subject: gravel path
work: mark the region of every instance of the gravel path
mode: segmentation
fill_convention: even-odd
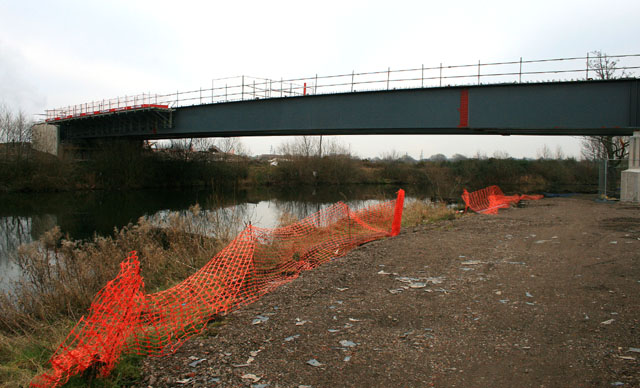
[[[397,237],[370,243],[335,261],[308,272],[255,303],[229,315],[218,327],[211,327],[201,336],[191,339],[174,355],[144,361],[144,387],[440,387],[640,387],[640,206],[616,203],[596,203],[592,197],[576,197],[527,202],[524,207],[502,210],[498,216],[467,215],[455,220],[405,230]]]

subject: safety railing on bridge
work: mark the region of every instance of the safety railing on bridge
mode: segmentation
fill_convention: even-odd
[[[334,75],[316,75],[309,77],[275,79],[243,76],[213,79],[210,85],[196,89],[162,94],[145,93],[90,102],[46,111],[46,121],[91,115],[144,107],[163,107],[172,108],[195,105],[259,99],[279,98],[310,95],[402,89],[510,83],[529,83],[634,77],[634,71],[640,68],[640,54],[616,55],[598,55],[588,54],[584,57],[531,60],[520,59],[515,61],[478,63],[459,65],[420,66],[408,69],[391,69],[369,72],[356,72]]]

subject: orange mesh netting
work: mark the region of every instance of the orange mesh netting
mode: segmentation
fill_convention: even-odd
[[[518,195],[506,196],[499,187],[494,185],[469,193],[465,188],[463,192],[462,197],[465,203],[465,211],[470,208],[472,210],[478,213],[491,214],[497,214],[499,208],[509,208],[512,204],[516,204],[522,200],[538,200],[543,198],[543,195]]]
[[[93,367],[100,376],[108,375],[123,352],[158,356],[172,353],[188,338],[202,331],[211,320],[256,300],[264,294],[297,277],[301,271],[311,269],[334,258],[342,256],[358,245],[399,233],[405,191],[400,190],[397,199],[353,212],[346,204],[338,203],[289,226],[272,229],[260,228],[249,225],[227,246],[198,271],[174,287],[157,293],[145,295],[138,258],[134,252],[122,263],[119,274],[95,296],[87,317],[80,320],[50,360],[51,370],[36,377],[30,384],[35,387],[55,387],[66,383],[70,377]]]

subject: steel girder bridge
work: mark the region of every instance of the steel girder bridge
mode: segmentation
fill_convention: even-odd
[[[395,70],[282,80],[242,77],[212,81],[210,88],[162,95],[145,94],[101,101],[48,111],[46,123],[58,126],[61,141],[107,138],[156,139],[198,137],[305,135],[426,134],[467,135],[471,134],[528,135],[631,135],[640,129],[640,79],[592,80],[595,75],[587,58],[568,58],[553,60],[511,62]],[[580,76],[581,80],[549,81],[539,78],[551,74]],[[558,61],[564,69],[540,71],[533,66]],[[580,68],[566,68],[566,62],[574,60],[587,65]],[[620,60],[634,59],[640,61],[640,55],[616,56]],[[622,68],[623,72],[640,68],[632,64]],[[515,67],[514,71],[504,70],[505,66]],[[488,77],[492,83],[484,83]]]

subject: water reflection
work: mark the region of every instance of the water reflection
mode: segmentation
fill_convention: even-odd
[[[33,239],[32,234],[33,220],[29,217],[0,217],[0,290],[5,290],[8,288],[9,280],[19,276],[20,271],[17,265],[8,258],[10,254],[17,251],[18,247],[23,244],[30,243]]]
[[[114,231],[143,217],[159,226],[167,222],[169,217],[184,217],[193,213],[189,208],[196,203],[201,209],[201,214],[192,219],[192,232],[213,235],[222,231],[228,235],[218,237],[229,238],[234,236],[249,223],[256,226],[270,228],[278,226],[281,213],[286,212],[300,219],[342,200],[352,208],[359,208],[393,198],[399,187],[370,185],[366,186],[329,187],[316,188],[308,187],[297,189],[259,188],[248,190],[217,191],[201,190],[155,190],[112,192],[86,192],[19,194],[0,194],[0,289],[7,286],[7,279],[15,279],[19,271],[9,258],[16,253],[19,246],[37,240],[43,233],[57,225],[65,235],[72,239],[85,239],[97,235],[112,235]],[[407,190],[408,197],[422,198],[429,194],[418,190]]]

